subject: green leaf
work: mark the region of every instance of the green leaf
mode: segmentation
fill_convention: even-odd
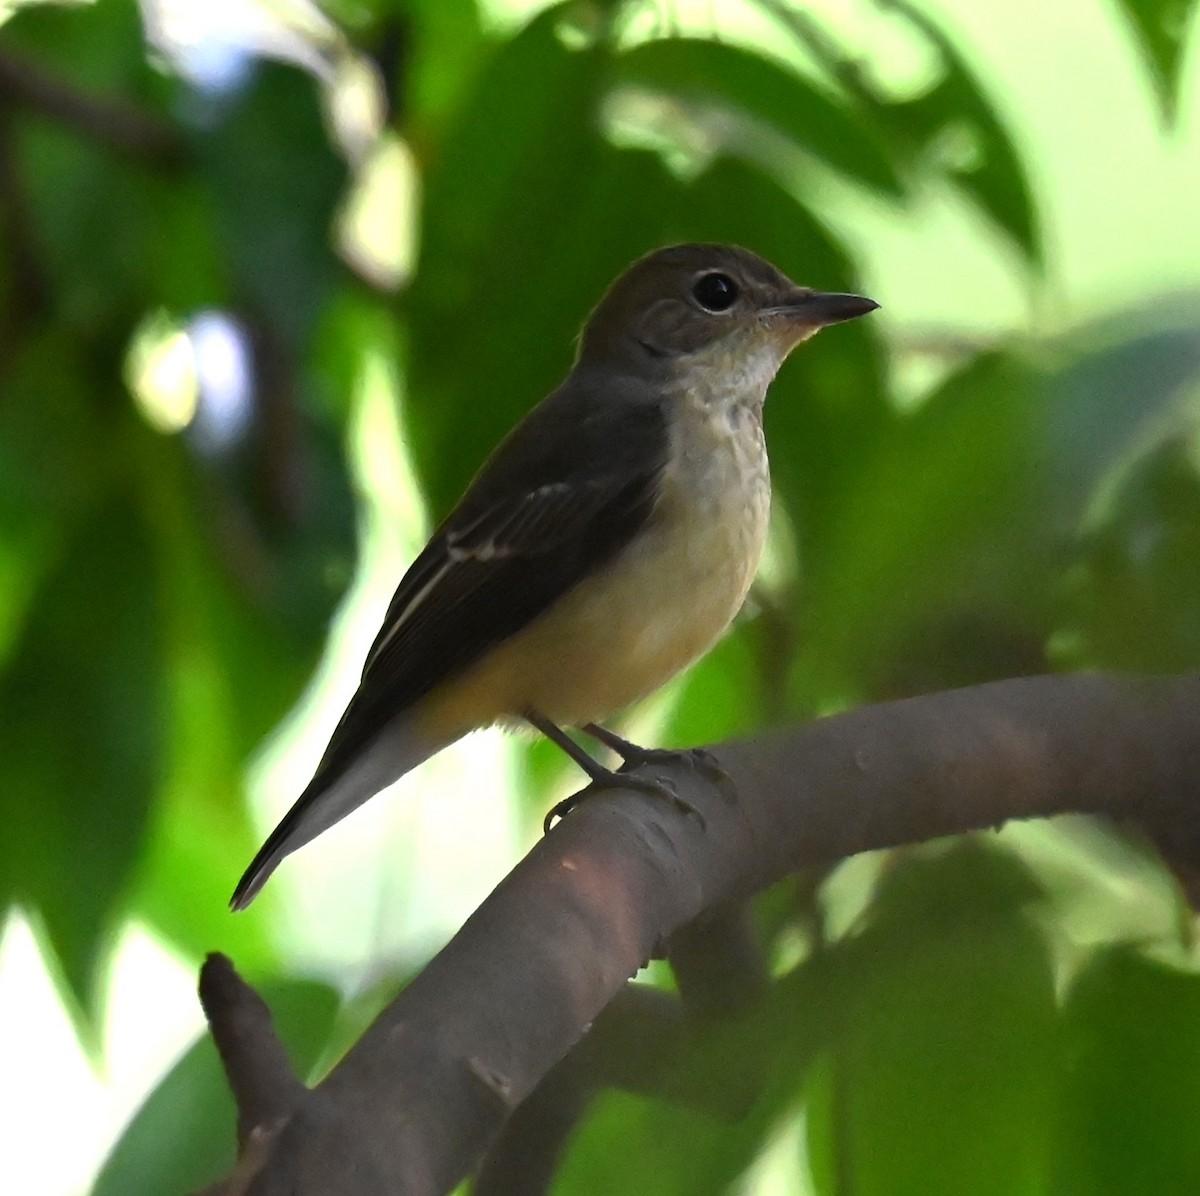
[[[543,12],[515,38],[494,52],[431,163],[424,195],[422,256],[407,299],[412,341],[408,422],[415,462],[435,517],[443,516],[484,457],[518,418],[553,386],[569,365],[571,337],[596,294],[572,269],[587,246],[575,247],[564,232],[573,228],[574,212],[593,185],[601,149],[592,114],[603,62],[601,49],[569,50],[557,35],[561,6]],[[557,261],[558,249],[574,250],[568,263]]]
[[[788,136],[796,145],[838,171],[876,191],[899,198],[905,189],[886,150],[851,107],[839,102],[797,73],[784,68],[755,53],[716,41],[691,38],[664,38],[640,44],[613,60],[613,79],[618,85],[639,87],[681,96],[705,104],[720,104],[748,114]]]
[[[1164,122],[1169,125],[1175,120],[1190,24],[1195,12],[1195,0],[1119,0],[1119,8],[1139,46],[1150,72]]]
[[[677,698],[662,734],[662,742],[668,745],[689,746],[713,743],[752,731],[761,722],[764,699],[759,663],[755,655],[755,628],[745,621],[686,673]]]
[[[1171,441],[1132,472],[1115,497],[1109,518],[1088,536],[1079,569],[1068,578],[1065,654],[1071,666],[1099,667],[1138,672],[1171,672],[1200,667],[1200,484],[1194,460],[1180,441]]]
[[[137,1112],[107,1160],[93,1188],[93,1196],[119,1196],[138,1191],[170,1196],[193,1192],[231,1170],[234,1163],[236,1111],[212,1038],[205,1035],[167,1073]],[[332,1028],[338,998],[328,987],[311,982],[279,981],[261,987],[279,1035],[288,1048],[299,1075],[306,1076],[319,1057]]]
[[[857,1196],[905,1193],[993,1196],[1044,1192],[1059,1065],[1053,977],[1044,942],[1020,907],[1037,893],[1025,872],[1003,856],[966,841],[947,851],[923,852],[901,861],[873,902],[869,927],[847,945],[859,959],[858,984],[848,1002],[841,1032],[813,1084],[808,1126],[812,1168],[819,1193],[845,1192],[848,1182]]]
[[[69,329],[53,324],[35,327],[19,344],[18,351],[4,363],[4,402],[0,404],[0,538],[30,537],[57,540],[96,500],[96,495],[111,467],[106,454],[95,452],[95,446],[113,435],[103,414],[113,405],[108,379],[97,379],[88,353]],[[97,384],[103,388],[103,398],[96,397]]]
[[[145,834],[149,809],[164,767],[166,687],[162,659],[163,615],[152,542],[128,493],[102,504],[74,529],[56,564],[42,579],[15,651],[0,681],[0,707],[7,713],[0,727],[0,758],[5,759],[4,819],[7,830],[3,847],[10,896],[29,906],[44,928],[75,1000],[89,1016],[95,1013],[97,966]]]
[[[455,109],[473,82],[490,46],[484,35],[479,4],[474,0],[400,0],[399,7],[416,11],[416,37],[399,37],[390,60],[384,58],[384,71],[393,70],[404,90],[400,113],[418,143],[430,137]]]
[[[1017,146],[1005,128],[974,72],[953,42],[924,9],[906,0],[879,0],[883,9],[899,13],[925,38],[941,59],[941,76],[930,90],[915,99],[882,105],[876,110],[885,127],[900,144],[907,142],[916,152],[937,154],[938,167],[1003,230],[1008,233],[1034,264],[1040,263],[1044,251],[1031,187]]]
[[[1047,1117],[1055,1076],[1053,988],[1045,947],[1023,912],[1040,894],[1027,872],[1010,858],[967,841],[952,850],[915,855],[896,869],[872,906],[870,923],[845,940],[828,944],[773,985],[764,998],[729,1019],[693,1031],[675,1061],[657,1061],[643,1094],[605,1093],[574,1136],[555,1183],[576,1196],[619,1190],[634,1167],[641,1189],[665,1196],[698,1196],[731,1189],[782,1126],[795,1119],[804,1096],[828,1084],[831,1064],[843,1069],[856,1053],[863,1061],[846,1091],[852,1100],[884,1106],[886,1114],[874,1125],[864,1116],[864,1134],[901,1135],[916,1120],[931,1137],[882,1153],[869,1167],[871,1191],[925,1191],[918,1185],[888,1187],[889,1161],[933,1149],[944,1129],[933,1112],[910,1114],[930,1089],[948,1124],[964,1125],[947,1107],[986,1075],[989,1085],[969,1097],[967,1129],[985,1157],[1015,1148],[1005,1175],[1031,1173],[1044,1155]],[[808,1109],[817,1171],[830,1162],[825,1107]],[[970,1167],[968,1144],[942,1170],[960,1176]],[[878,1089],[883,1083],[900,1087],[892,1106]],[[975,1191],[947,1182],[928,1191]],[[903,1090],[910,1077],[921,1091]],[[990,1113],[1009,1121],[989,1124]]]
[[[0,32],[0,41],[25,53],[35,54],[37,62],[59,73],[71,87],[110,99],[122,98],[145,103],[163,91],[162,74],[153,70],[148,62],[140,8],[136,0],[99,0],[91,4],[36,3],[17,6]]]
[[[307,345],[330,292],[342,272],[331,243],[333,217],[349,176],[345,162],[333,147],[323,118],[318,81],[302,70],[276,63],[258,62],[248,84],[192,132],[201,170],[211,190],[219,233],[227,247],[235,306],[266,322],[294,359]]]
[[[1060,348],[1068,363],[1053,371],[1016,356],[992,355],[978,359],[945,383],[918,411],[903,418],[854,464],[856,476],[814,528],[805,560],[805,625],[817,631],[803,638],[794,680],[803,706],[818,707],[856,695],[897,695],[1043,669],[1045,644],[1061,618],[1060,587],[1075,558],[1087,511],[1123,468],[1190,420],[1180,398],[1200,371],[1200,340],[1187,328],[1149,331],[1123,324],[1080,336],[1076,344]]]
[[[171,205],[180,181],[161,159],[115,149],[74,119],[63,119],[35,103],[14,106],[10,115],[15,176],[19,185],[30,269],[53,300],[53,320],[73,327],[85,340],[122,339],[160,293],[159,274],[170,276],[174,267],[169,255]],[[98,125],[113,130],[155,121],[170,136],[176,81],[149,65],[137,5],[130,0],[102,0],[87,6],[36,5],[21,8],[0,31],[0,41],[51,94],[67,96],[66,108],[90,113]],[[27,292],[21,300],[35,307],[38,295]]]
[[[231,926],[226,905],[231,888],[257,844],[244,807],[243,778],[247,761],[297,700],[322,652],[332,612],[353,575],[354,509],[342,448],[328,421],[300,406],[286,415],[294,424],[287,438],[275,438],[260,421],[272,419],[272,412],[254,412],[246,440],[230,460],[190,452],[185,442],[159,440],[144,472],[155,528],[171,634],[164,648],[171,666],[173,706],[171,767],[139,880],[138,912],[185,949],[200,955],[216,940],[252,959],[265,959],[262,921],[239,919]],[[272,488],[280,477],[299,481],[280,504]]]
[[[661,1196],[700,1196],[728,1190],[756,1159],[780,1122],[796,1113],[811,1065],[829,1045],[854,991],[855,973],[832,953],[807,961],[773,986],[764,998],[736,1016],[703,1028],[695,1025],[683,1051],[644,1079],[651,1095],[605,1092],[571,1140],[569,1151],[555,1180],[562,1190],[580,1196],[621,1191],[634,1167],[640,1189]]]
[[[1200,337],[1186,312],[1171,315],[1181,323],[1157,327],[1127,316],[1084,335],[1085,351],[1054,380],[1052,392],[1059,407],[1056,440],[1073,458],[1067,467],[1077,475],[1076,494],[1068,500],[1088,513],[1077,550],[1064,564],[1059,617],[1065,632],[1059,652],[1076,667],[1108,667],[1134,671],[1176,671],[1200,660],[1197,582],[1200,577],[1200,538],[1197,534],[1200,490],[1194,454],[1189,445],[1200,429],[1200,405],[1196,398],[1200,375]]]
[[[1194,1131],[1193,1114],[1200,1101],[1200,976],[1145,957],[1132,948],[1116,947],[1100,954],[1075,981],[1066,1003],[1066,1080],[1055,1191],[1084,1196],[1122,1196],[1132,1192],[1160,1193],[1193,1191],[1200,1182],[1200,1140]]]
[[[879,0],[880,9],[899,14],[927,44],[937,63],[933,80],[915,97],[895,100],[807,13],[780,0],[759,0],[851,96],[865,119],[874,123],[878,139],[888,145],[891,157],[917,176],[945,176],[1036,265],[1042,260],[1043,246],[1032,190],[1015,140],[1009,135],[970,64],[928,10],[904,0]]]
[[[144,184],[148,196],[154,200],[154,223],[147,227],[147,265],[153,268],[145,282],[144,311],[161,307],[174,314],[185,316],[206,309],[227,309],[233,301],[227,251],[217,226],[217,216],[210,192],[202,179],[190,174],[149,178]]]
[[[803,707],[816,708],[852,695],[904,693],[920,687],[908,673],[911,659],[925,669],[960,670],[947,684],[988,675],[1011,660],[1005,645],[1009,627],[1044,624],[1050,548],[1062,531],[1040,520],[1062,518],[1043,496],[1049,484],[1045,445],[1040,439],[1042,401],[1039,376],[1019,361],[995,357],[979,360],[953,379],[916,414],[898,421],[870,450],[851,462],[857,477],[841,486],[839,502],[813,519],[802,585],[805,606],[802,625],[814,630],[803,638],[795,674]],[[964,657],[957,637],[943,638],[965,614],[975,628],[966,628]],[[980,635],[980,623],[997,627],[998,641]]]

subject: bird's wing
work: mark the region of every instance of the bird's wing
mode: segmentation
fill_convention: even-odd
[[[643,526],[653,510],[668,446],[662,413],[657,407],[583,406],[578,401],[540,409],[500,449],[400,582],[365,664],[361,685],[338,725],[318,769],[317,780],[332,781],[394,717],[437,686],[469,668],[492,647],[520,631],[583,578],[612,558]]]
[[[602,559],[595,541],[619,537],[622,543],[650,494],[649,478],[626,479],[612,476],[579,482],[550,483],[501,502],[460,527],[452,523],[433,540],[402,581],[364,666],[363,682],[389,675],[394,683],[403,673],[413,681],[412,664],[424,652],[444,661],[464,650],[475,658],[491,645],[512,635]],[[537,586],[529,575],[536,568],[545,581]],[[484,607],[479,600],[485,593],[489,601]],[[468,628],[477,634],[463,637]]]

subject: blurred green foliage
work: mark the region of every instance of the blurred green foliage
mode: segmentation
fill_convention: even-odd
[[[897,205],[935,184],[958,192],[1037,284],[1047,237],[1022,147],[932,5],[896,0],[881,5],[924,46],[933,75],[920,93],[895,96],[798,3],[746,0],[779,34],[773,54],[679,29],[640,0],[554,3],[511,35],[491,32],[470,0],[359,0],[327,6],[343,32],[323,52],[371,62],[385,90],[388,126],[411,148],[420,184],[417,262],[395,295],[380,292],[335,253],[333,230],[354,175],[314,73],[257,60],[219,87],[192,84],[147,47],[134,0],[101,0],[92,7],[24,6],[0,28],[0,735],[3,900],[33,917],[85,1040],[92,1043],[112,936],[136,916],[194,959],[217,945],[264,978],[286,967],[260,921],[225,918],[227,890],[256,845],[241,799],[246,759],[298,700],[355,566],[357,510],[347,449],[357,362],[373,346],[404,363],[403,428],[429,512],[440,517],[494,442],[568,367],[573,333],[604,286],[639,253],[670,240],[736,240],[823,288],[854,289],[856,260],[802,198],[810,167]],[[1176,301],[1168,312],[1120,313],[1062,338],[945,351],[937,384],[917,402],[899,403],[879,322],[850,324],[798,353],[774,386],[767,418],[786,555],[733,635],[689,676],[667,721],[670,739],[708,740],[855,703],[1061,666],[1174,671],[1200,666],[1200,308]],[[707,1193],[735,1184],[781,1127],[806,1114],[792,1138],[819,1193],[1110,1193],[1196,1191],[1200,1164],[1189,1120],[1200,1084],[1197,978],[1114,936],[1081,963],[1065,951],[1054,886],[1003,851],[967,842],[895,855],[863,893],[849,932],[831,929],[825,904],[775,899],[768,936],[782,962],[770,997],[679,1060],[678,1093],[726,1084],[747,1097],[733,1115],[616,1094],[601,1101],[571,1146],[557,1191],[639,1191]],[[176,436],[152,428],[129,396],[125,358],[137,330],[159,312],[181,323],[216,310],[235,320],[250,362],[250,399],[230,425],[204,403]],[[233,1117],[208,1043],[200,1043],[164,1081],[113,1156],[98,1191],[183,1191],[228,1163]],[[1174,114],[1191,0],[1124,0],[1118,9],[1169,120]],[[330,992],[279,978],[284,1033],[311,1064],[330,1036]],[[1154,947],[1178,960],[1185,945],[1164,931]]]

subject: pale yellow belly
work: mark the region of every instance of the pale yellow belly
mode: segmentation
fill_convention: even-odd
[[[744,459],[707,459],[703,472],[687,476],[687,486],[668,480],[655,518],[610,565],[583,580],[534,623],[492,651],[466,674],[431,694],[421,714],[442,733],[455,737],[475,727],[519,718],[532,709],[564,726],[602,720],[655,690],[704,653],[727,628],[741,606],[755,574],[766,530],[770,490],[764,465],[747,471]]]
[[[745,529],[727,526],[679,537],[657,529],[638,541],[612,567],[586,581],[500,654],[508,659],[497,659],[493,669],[514,681],[506,709],[512,714],[531,707],[557,722],[574,725],[602,719],[649,694],[704,653],[727,628],[744,600],[759,556]]]

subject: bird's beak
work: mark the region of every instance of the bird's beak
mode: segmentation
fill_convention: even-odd
[[[879,304],[868,298],[852,294],[811,291],[797,291],[783,303],[770,310],[770,314],[779,316],[791,323],[815,329],[863,316],[878,308]]]

